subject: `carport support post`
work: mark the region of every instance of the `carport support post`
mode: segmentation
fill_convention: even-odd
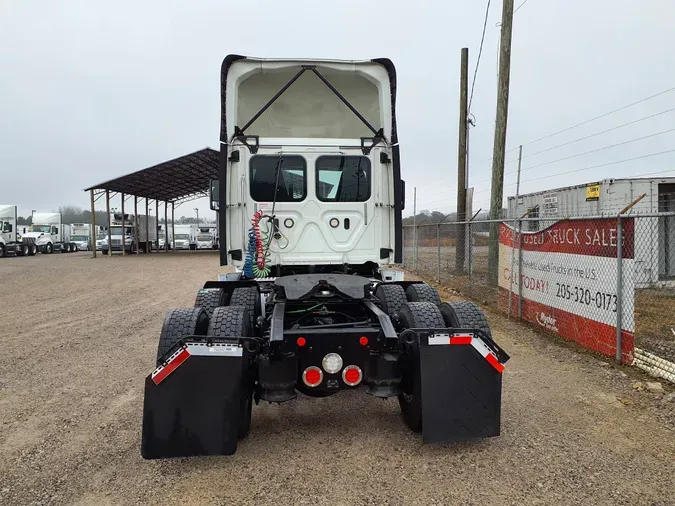
[[[138,256],[139,252],[139,225],[140,225],[138,217],[138,197],[134,194],[134,226],[135,248],[135,252]]]
[[[175,250],[175,204],[176,203],[172,202],[172,235],[171,233],[172,241],[172,248],[174,252]]]
[[[522,320],[522,299],[523,301],[522,292],[522,256],[522,220],[519,220],[518,223],[518,316],[519,320]],[[516,201],[516,211],[517,209],[517,199]]]
[[[168,252],[169,248],[168,233],[168,202],[165,201],[165,214],[164,212],[165,218],[165,252]]]
[[[616,316],[616,362],[621,364],[622,348],[622,315],[623,281],[622,276],[623,266],[622,257],[623,253],[622,248],[623,237],[622,222],[622,218],[620,214],[617,221],[617,282],[616,287],[617,293]]]
[[[156,238],[158,249],[158,253],[159,251],[159,223],[160,219],[159,210],[159,201],[160,200],[156,199],[156,226],[155,224],[156,231],[155,229],[156,234]]]
[[[111,229],[110,206],[110,195],[109,190],[106,190],[106,209],[107,215],[108,235],[108,255],[112,257]]]
[[[149,201],[147,197],[145,199],[146,208],[145,217],[145,232],[146,230],[145,239],[145,253],[149,253],[151,252],[151,248],[149,246]]]
[[[125,256],[126,254],[126,237],[125,228],[126,230],[125,223],[125,194],[121,192],[121,202],[122,224],[122,255]]]
[[[90,190],[91,202],[91,230],[90,232],[93,255],[92,258],[97,258],[96,245],[96,229],[95,206],[95,202],[94,189]]]

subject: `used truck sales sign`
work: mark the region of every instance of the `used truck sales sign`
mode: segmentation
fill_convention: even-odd
[[[512,312],[518,312],[518,289],[522,290],[522,318],[546,330],[607,356],[614,356],[616,347],[617,301],[617,247],[618,243],[617,220],[609,218],[597,220],[561,221],[539,232],[522,232],[522,257],[519,261],[523,271],[518,273],[519,265],[518,249],[520,241],[519,233],[504,223],[500,224],[499,267],[500,304],[507,307],[509,292],[512,286]],[[634,220],[630,218],[623,220],[623,257],[622,360],[626,363],[632,363],[634,340],[634,281],[633,277],[634,235]]]

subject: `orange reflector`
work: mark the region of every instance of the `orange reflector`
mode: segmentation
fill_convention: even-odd
[[[356,386],[361,382],[362,378],[362,373],[360,367],[353,365],[351,365],[346,367],[343,371],[342,377],[344,382],[349,386]]]
[[[369,341],[367,337],[365,336],[361,336],[359,340],[360,345],[365,346],[367,346]]]
[[[304,347],[306,344],[306,339],[303,337],[298,337],[296,342],[299,347]]]

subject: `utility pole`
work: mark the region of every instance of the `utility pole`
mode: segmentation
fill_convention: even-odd
[[[413,267],[415,271],[417,268],[417,238],[416,217],[416,206],[417,202],[416,193],[416,187],[414,187],[413,215]]]
[[[457,211],[456,222],[464,222],[466,219],[466,179],[467,165],[466,160],[467,154],[468,84],[468,48],[462,48],[461,53],[460,86],[459,131],[458,162]],[[465,254],[465,236],[464,229],[465,225],[456,225],[456,264],[455,268],[458,274],[464,270]]]
[[[514,0],[503,0],[500,53],[498,89],[495,132],[493,154],[490,213],[490,220],[500,219],[502,210],[505,149],[507,127],[510,72],[510,65]],[[488,262],[488,274],[490,284],[496,286],[498,282],[498,271],[499,223],[490,223]]]

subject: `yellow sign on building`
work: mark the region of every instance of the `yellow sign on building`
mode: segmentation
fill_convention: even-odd
[[[591,184],[587,185],[586,190],[586,201],[598,200],[600,196],[600,184],[596,183],[595,184]]]

